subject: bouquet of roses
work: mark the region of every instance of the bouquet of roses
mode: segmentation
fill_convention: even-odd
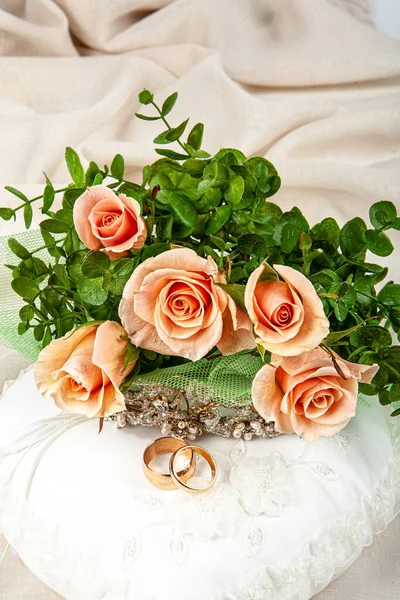
[[[24,300],[19,312],[18,334],[32,336],[43,347],[35,367],[35,381],[42,394],[51,395],[61,409],[103,419],[126,409],[124,392],[143,376],[185,368],[185,376],[190,380],[192,366],[236,355],[238,365],[252,357],[256,366],[248,401],[260,416],[274,421],[276,432],[296,433],[309,440],[337,433],[355,414],[358,392],[378,396],[382,405],[400,401],[400,346],[393,345],[392,334],[400,332],[400,285],[388,280],[377,293],[375,287],[386,279],[388,269],[366,261],[366,251],[387,257],[394,249],[386,231],[400,226],[395,206],[386,200],[370,206],[370,228],[357,216],[340,228],[332,217],[311,226],[296,206],[286,213],[268,199],[279,191],[280,179],[274,166],[263,157],[248,158],[237,149],[221,149],[213,158],[201,148],[204,125],[196,124],[183,142],[188,120],[173,128],[166,119],[178,98],[175,92],[159,108],[149,90],[139,93],[139,102],[156,110],[154,115],[136,114],[139,119],[162,122],[166,129],[155,138],[156,151],[162,158],[144,168],[141,184],[126,180],[123,156],[117,154],[108,169],[91,162],[85,171],[75,150],[66,149],[66,161],[73,183],[57,191],[47,177],[42,197],[30,199],[14,188],[6,188],[23,202],[14,209],[0,208],[0,216],[9,221],[22,209],[27,229],[32,223],[32,203],[41,200],[44,219],[40,224],[41,245],[30,249],[13,237],[7,243],[19,262],[11,265],[13,290]],[[54,211],[57,196],[62,193],[62,206]],[[224,368],[219,370],[220,386],[224,385]]]

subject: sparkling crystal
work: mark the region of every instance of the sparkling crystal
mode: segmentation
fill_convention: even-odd
[[[196,435],[192,433],[188,433],[187,435],[187,439],[191,441],[194,441],[196,439]]]
[[[236,439],[240,439],[242,435],[242,431],[235,428],[232,433],[232,436]]]
[[[245,441],[250,441],[252,439],[253,435],[251,432],[245,432],[243,436]]]
[[[193,426],[190,426],[188,429],[189,433],[196,435],[197,435],[198,431],[197,427]]]
[[[181,430],[185,429],[186,425],[187,424],[183,421],[179,421],[178,424],[178,428]]]
[[[257,431],[261,429],[261,423],[258,421],[252,420],[254,421],[250,421],[250,426],[253,430]]]
[[[242,433],[245,428],[245,423],[241,422],[240,422],[235,425],[235,430],[241,431]]]
[[[126,416],[124,412],[120,412],[122,413],[117,413],[115,416],[115,421],[116,425],[118,428],[122,428],[126,426]]]
[[[161,433],[164,435],[170,435],[172,431],[172,426],[170,423],[166,422],[164,422],[161,427]]]
[[[126,420],[128,424],[133,425],[137,425],[138,423],[137,415],[131,412],[127,412],[126,415]]]

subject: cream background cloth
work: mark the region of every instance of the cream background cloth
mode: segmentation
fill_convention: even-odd
[[[362,0],[0,0],[0,130],[3,134],[0,152],[0,183],[15,185],[33,196],[43,185],[43,169],[55,184],[66,181],[67,173],[62,159],[66,144],[75,147],[86,161],[109,162],[117,151],[125,156],[130,176],[135,177],[142,166],[156,159],[151,141],[159,131],[159,125],[135,120],[138,90],[148,86],[161,100],[176,89],[181,95],[171,120],[176,124],[190,115],[194,123],[201,119],[206,126],[204,147],[213,152],[221,146],[237,146],[248,154],[264,154],[277,166],[284,183],[276,199],[283,208],[299,205],[311,221],[331,214],[341,222],[356,215],[367,218],[369,202],[388,198],[400,205],[400,101],[400,43],[375,31]],[[388,600],[399,596],[399,523],[398,519],[348,572],[321,594],[320,598],[370,598]],[[8,554],[0,567],[0,600],[56,598],[17,563],[18,559]],[[0,357],[0,375],[9,379],[19,368],[19,360]],[[20,224],[0,222],[1,234],[22,228]],[[9,193],[1,192],[0,205],[13,204]],[[388,262],[399,280],[400,270],[393,255]],[[394,241],[400,247],[400,233]]]

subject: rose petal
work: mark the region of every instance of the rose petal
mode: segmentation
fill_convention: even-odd
[[[281,411],[281,405],[284,395],[277,383],[275,376],[275,368],[267,363],[258,371],[253,381],[252,388],[252,398],[254,406],[258,413],[266,420],[271,419],[275,421],[275,427],[277,431],[287,433],[293,433],[293,427],[291,421],[290,416],[285,414]]]
[[[37,361],[34,366],[34,376],[36,385],[40,393],[45,396],[51,395],[56,389],[58,384],[56,379],[52,378],[52,373],[60,370],[69,358],[76,347],[83,341],[85,337],[91,334],[97,328],[94,326],[84,326],[75,331],[70,332],[61,338],[54,340],[45,348],[41,352]]]
[[[92,209],[102,200],[109,200],[113,202],[118,199],[114,192],[104,185],[99,185],[88,188],[75,202],[73,212],[73,217],[74,223],[78,236],[87,247],[92,250],[99,250],[101,247],[101,242],[94,236],[89,218]]]

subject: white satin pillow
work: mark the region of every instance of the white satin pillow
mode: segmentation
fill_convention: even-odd
[[[62,414],[37,393],[30,370],[7,391],[0,403],[0,528],[32,571],[66,600],[224,600],[306,600],[327,585],[333,576],[349,566],[376,532],[381,531],[398,511],[400,495],[399,433],[390,430],[379,406],[360,406],[356,417],[344,431],[333,438],[309,444],[294,436],[283,436],[274,440],[256,440],[246,443],[209,436],[199,440],[216,458],[220,472],[217,486],[208,494],[192,496],[180,491],[164,492],[153,488],[143,477],[141,466],[143,449],[160,434],[154,429],[130,428],[117,430],[108,422],[99,436],[97,422]]]

